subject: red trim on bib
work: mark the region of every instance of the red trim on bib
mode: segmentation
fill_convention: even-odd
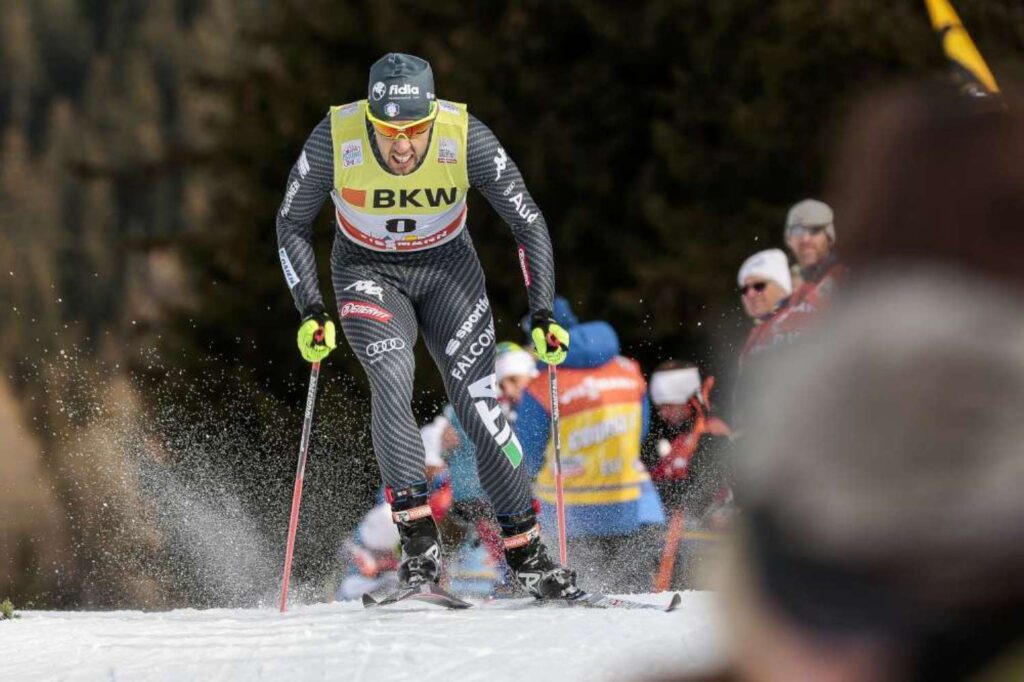
[[[390,240],[379,239],[366,234],[347,221],[340,211],[336,209],[336,216],[339,226],[349,238],[372,250],[383,251],[413,251],[428,248],[437,245],[456,233],[464,224],[466,213],[468,207],[464,204],[456,219],[444,228],[435,233],[421,239],[409,240],[400,239]]]

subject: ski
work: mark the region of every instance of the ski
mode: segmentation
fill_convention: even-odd
[[[681,604],[681,595],[674,593],[668,605],[662,606],[613,597],[598,593],[585,593],[571,600],[559,600],[570,606],[606,609],[655,610],[666,612],[673,612]]]
[[[425,583],[415,586],[400,588],[379,600],[368,594],[361,596],[364,608],[371,608],[391,605],[409,599],[413,599],[437,605],[449,609],[463,609],[470,608],[472,604],[462,600],[432,583]]]
[[[504,608],[518,609],[523,608],[550,607],[572,607],[606,609],[651,610],[666,612],[671,612],[677,609],[681,602],[681,597],[678,593],[674,593],[669,603],[665,606],[645,603],[613,597],[600,593],[589,593],[585,592],[573,599],[550,598],[544,599],[529,598],[525,599],[493,599],[484,603],[485,606],[492,605],[500,605],[504,602],[518,602],[505,605]]]

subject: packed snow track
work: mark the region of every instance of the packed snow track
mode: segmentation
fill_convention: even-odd
[[[663,670],[688,671],[710,667],[723,656],[711,593],[685,592],[680,608],[671,614],[650,610],[604,610],[531,605],[528,600],[507,600],[485,603],[468,610],[450,611],[416,602],[367,611],[357,602],[294,606],[285,615],[271,609],[180,610],[168,612],[65,612],[25,611],[20,619],[0,623],[0,636],[5,654],[4,678],[14,680],[377,680],[426,682],[431,680],[488,681],[630,680]],[[668,595],[630,595],[641,602],[667,603]]]

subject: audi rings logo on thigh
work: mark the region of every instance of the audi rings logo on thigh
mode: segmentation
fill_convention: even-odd
[[[394,337],[370,343],[366,347],[366,353],[368,357],[373,358],[372,363],[380,360],[382,355],[389,352],[397,350],[401,350],[406,348],[406,343],[400,338]]]

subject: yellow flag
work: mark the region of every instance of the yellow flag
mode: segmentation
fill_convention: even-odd
[[[973,95],[982,95],[998,93],[999,89],[994,77],[948,0],[924,0],[933,26],[940,37],[944,51],[952,65],[954,76],[960,83],[962,89],[967,93]]]

